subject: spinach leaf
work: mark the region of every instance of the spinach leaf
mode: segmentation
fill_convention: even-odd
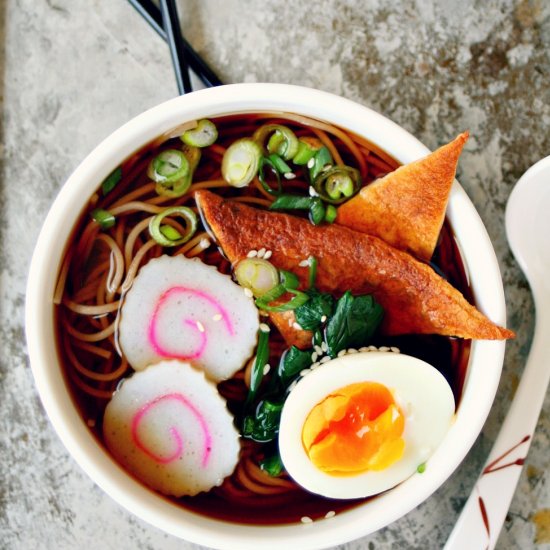
[[[307,368],[311,365],[311,350],[300,350],[295,346],[293,346],[285,351],[281,357],[278,368],[277,374],[281,383],[285,388],[300,371]]]
[[[260,442],[267,442],[273,440],[277,435],[279,430],[280,418],[284,402],[272,401],[268,399],[263,399],[258,405],[254,415],[248,415],[244,418],[243,427],[243,436],[250,439]]]
[[[250,386],[246,402],[246,406],[250,405],[254,399],[263,377],[263,370],[269,359],[269,333],[259,329],[258,334],[258,342],[255,361],[251,371],[251,375]]]
[[[272,455],[267,457],[259,462],[260,468],[271,476],[276,477],[280,475],[283,470],[283,466],[281,458],[278,452]]]
[[[311,290],[306,293],[309,295],[309,300],[304,304],[296,309],[295,312],[296,320],[303,329],[310,330],[314,330],[320,327],[322,323],[321,319],[323,316],[330,317],[332,313],[334,305],[334,298],[329,294],[321,293],[315,290]]]
[[[369,295],[358,296],[354,297],[348,290],[337,302],[336,309],[325,330],[325,338],[331,358],[336,357],[339,351],[352,347],[359,347],[365,345],[375,332],[383,318],[383,308]]]
[[[117,184],[118,184],[122,177],[122,171],[121,167],[117,167],[103,182],[101,186],[102,188],[102,192],[104,196],[114,189]]]

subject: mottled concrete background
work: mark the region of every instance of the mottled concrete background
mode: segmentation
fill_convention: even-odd
[[[511,325],[519,335],[508,347],[504,373],[493,411],[472,452],[452,478],[429,500],[395,524],[367,538],[341,547],[347,550],[391,548],[439,548],[446,539],[497,432],[521,374],[533,326],[533,308],[529,290],[508,249],[503,226],[504,205],[514,183],[529,165],[550,153],[550,1],[522,0],[327,0],[320,2],[289,2],[282,0],[179,0],[184,34],[227,83],[261,81],[294,83],[331,91],[372,107],[406,128],[433,149],[466,128],[473,134],[460,160],[459,177],[487,226],[503,270]],[[98,489],[70,458],[49,425],[35,390],[25,351],[23,310],[26,275],[34,243],[48,208],[64,180],[95,144],[132,116],[177,94],[168,51],[125,0],[2,0],[0,4],[2,122],[0,252],[1,293],[0,418],[0,548],[13,549],[113,549],[130,548],[195,549],[131,517]],[[550,407],[548,399],[498,548],[550,548],[550,516],[549,467]]]

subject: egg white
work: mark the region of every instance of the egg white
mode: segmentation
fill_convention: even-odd
[[[296,482],[308,491],[331,498],[346,499],[359,498],[378,494],[395,486],[415,473],[418,466],[429,458],[443,439],[454,419],[455,405],[452,390],[442,374],[429,364],[408,355],[382,352],[365,352],[354,354],[349,354],[325,363],[302,378],[287,398],[282,412],[279,436],[279,449],[285,469]],[[383,384],[391,391],[396,402],[405,416],[405,427],[402,436],[406,442],[402,458],[384,470],[334,476],[320,470],[310,460],[302,443],[302,426],[313,407],[330,394],[341,388],[354,383],[371,381]]]

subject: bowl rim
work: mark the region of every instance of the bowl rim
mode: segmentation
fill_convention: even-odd
[[[49,211],[37,241],[28,276],[25,313],[25,324],[29,358],[36,385],[46,412],[65,447],[88,476],[119,504],[148,523],[182,539],[219,549],[255,549],[260,541],[265,548],[278,548],[283,543],[298,544],[304,549],[324,548],[351,541],[384,527],[419,505],[438,489],[459,465],[479,435],[493,402],[501,374],[505,345],[505,341],[473,341],[468,369],[460,404],[454,423],[422,475],[416,474],[398,486],[373,500],[326,520],[275,526],[235,524],[203,516],[177,506],[147,489],[129,476],[109,457],[83,422],[68,392],[58,362],[54,333],[54,307],[52,297],[66,240],[88,199],[103,179],[131,154],[161,135],[188,120],[249,112],[293,112],[330,122],[362,135],[404,164],[426,155],[430,150],[404,129],[382,115],[353,101],[319,90],[284,84],[259,83],[227,85],[195,92],[169,100],[133,118],[102,141],[81,163],[64,184]],[[455,181],[451,191],[447,215],[459,243],[477,306],[492,320],[504,326],[506,317],[503,286],[497,259],[487,232],[477,212],[462,187]],[[482,365],[472,370],[471,364]]]

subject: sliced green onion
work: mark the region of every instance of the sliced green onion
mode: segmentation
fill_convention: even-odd
[[[249,288],[256,297],[262,296],[274,288],[279,284],[279,273],[275,267],[269,261],[258,258],[248,258],[240,261],[235,268],[234,272],[238,283],[245,288]]]
[[[325,218],[326,210],[325,206],[322,200],[318,197],[313,197],[311,200],[309,216],[311,222],[315,225],[319,225],[323,222]]]
[[[309,267],[309,274],[308,278],[309,288],[311,289],[315,287],[315,284],[317,272],[317,267],[318,263],[317,259],[313,256],[308,257]]]
[[[296,154],[292,160],[294,164],[299,165],[306,165],[310,160],[322,146],[322,142],[316,138],[304,137],[299,139],[299,143],[298,150]]]
[[[354,168],[347,166],[336,166],[320,173],[316,178],[313,185],[320,197],[327,202],[334,204],[341,204],[353,196],[360,190],[361,184],[361,177],[358,171]]]
[[[421,474],[425,472],[426,468],[426,464],[425,462],[418,465],[417,470],[418,473]]]
[[[214,123],[207,119],[198,120],[198,124],[196,128],[188,130],[182,134],[181,139],[187,145],[200,148],[212,145],[216,140],[218,136],[218,132]]]
[[[191,185],[194,171],[200,162],[201,155],[201,151],[199,148],[183,144],[182,148],[182,152],[188,163],[189,168],[187,174],[179,180],[172,182],[157,182],[156,187],[157,194],[173,198],[177,198],[183,196],[189,189]]]
[[[184,206],[169,207],[152,218],[149,224],[149,231],[152,238],[159,244],[166,247],[178,246],[186,242],[193,236],[196,231],[197,225],[197,215],[189,208]],[[162,221],[168,216],[177,216],[181,218],[185,221],[185,231],[183,235],[173,228],[177,235],[166,229],[167,226],[163,224],[161,228]],[[177,237],[173,240],[171,236]]]
[[[331,204],[326,205],[325,221],[328,223],[332,223],[336,220],[337,214],[337,210],[335,206]]]
[[[279,172],[269,157],[261,157],[259,164],[258,178],[264,190],[269,193],[273,195],[280,195],[282,191],[281,181]],[[266,166],[270,168],[276,179],[277,188],[275,189],[269,185],[266,176],[265,170]]]
[[[291,288],[286,288],[281,284],[273,289],[274,294],[279,294],[269,300],[268,297],[269,293],[267,293],[260,298],[256,299],[255,302],[258,308],[266,311],[277,312],[282,312],[294,310],[304,304],[309,300],[309,296],[305,293]],[[270,302],[286,293],[287,292],[294,295],[289,301],[279,305],[271,306]]]
[[[169,225],[160,225],[160,231],[165,237],[171,241],[175,241],[181,238],[182,236],[180,232],[175,228]]]
[[[274,153],[281,156],[286,160],[290,160],[296,155],[299,146],[298,139],[293,131],[286,126],[274,124],[266,124],[257,129],[252,138],[263,147],[265,147],[270,154]],[[267,145],[264,144],[267,139]]]
[[[176,182],[184,178],[189,172],[189,163],[183,152],[175,149],[169,149],[162,152],[151,161],[148,168],[148,176],[154,181],[158,183],[171,183]]]
[[[280,277],[281,283],[285,288],[286,290],[290,290],[297,289],[300,283],[298,277],[292,272],[287,271],[283,270],[279,270]]]
[[[229,185],[239,188],[247,186],[253,179],[257,173],[262,153],[261,147],[254,141],[250,139],[244,138],[234,142],[225,152],[222,163],[222,176]]]
[[[116,220],[115,216],[109,212],[110,211],[99,208],[92,210],[91,214],[92,218],[100,225],[101,229],[107,229],[112,228],[115,224]]]
[[[279,156],[275,154],[272,154],[268,157],[275,169],[281,174],[290,173],[292,170],[288,164]]]
[[[322,171],[332,167],[333,163],[333,160],[329,150],[325,145],[319,149],[308,163],[310,179],[313,182]]]
[[[104,196],[114,189],[115,187],[120,181],[122,177],[122,171],[121,167],[117,167],[103,182],[101,188],[102,186],[102,192]]]

